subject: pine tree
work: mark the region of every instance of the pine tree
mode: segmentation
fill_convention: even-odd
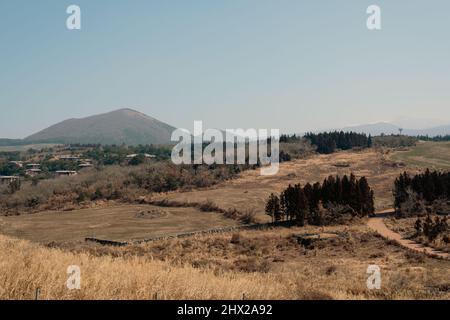
[[[418,218],[415,223],[414,227],[416,231],[416,235],[420,235],[421,234],[423,230],[423,226],[422,222],[420,218]]]
[[[370,133],[367,141],[367,147],[370,148],[373,146],[372,135],[371,137]]]
[[[280,202],[279,197],[272,193],[267,201],[265,210],[266,214],[270,216],[272,219],[272,223],[275,221],[279,221],[281,217]]]

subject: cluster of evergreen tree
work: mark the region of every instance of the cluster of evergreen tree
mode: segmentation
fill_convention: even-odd
[[[394,189],[395,205],[396,209],[400,210],[401,205],[408,200],[411,195],[411,192],[419,196],[429,203],[439,199],[450,199],[450,172],[444,173],[427,169],[424,173],[411,177],[405,172],[398,177],[395,181]]]
[[[132,146],[120,145],[71,145],[71,148],[88,148],[88,150],[83,153],[82,157],[92,159],[97,163],[101,165],[116,165],[121,164],[127,161],[126,156],[130,154],[138,154],[143,155],[144,153],[155,155],[157,160],[161,160],[170,159],[171,153],[171,148],[167,146],[145,145]]]
[[[293,134],[294,135],[281,134],[279,140],[280,143],[295,143],[301,141],[302,141],[303,138],[299,135]]]
[[[317,146],[317,152],[324,154],[329,154],[335,152],[336,149],[347,150],[357,147],[363,148],[372,147],[373,142],[371,136],[369,135],[352,132],[335,131],[333,132],[327,132],[315,134],[316,133],[307,133],[304,137],[309,140],[310,140],[313,145]]]
[[[295,221],[301,226],[305,224],[305,220],[314,225],[321,224],[320,209],[321,204],[326,208],[330,205],[346,205],[350,207],[360,216],[365,216],[374,213],[374,194],[369,185],[365,177],[358,179],[352,174],[348,176],[339,177],[329,176],[323,183],[307,184],[302,188],[300,184],[290,185],[279,195],[271,194],[266,204],[266,214],[272,217],[272,221]]]
[[[439,235],[443,234],[445,235],[450,229],[447,221],[447,217],[438,218],[440,217],[435,217],[434,221],[428,214],[423,222],[419,217],[416,222],[414,227],[416,231],[416,236],[420,236],[422,235],[426,236],[429,241],[435,240]],[[447,242],[449,241],[448,236],[443,239]]]
[[[437,142],[446,141],[450,141],[450,135],[440,135],[431,137],[427,135],[425,136],[418,136],[416,137],[420,140],[427,141],[433,141]]]

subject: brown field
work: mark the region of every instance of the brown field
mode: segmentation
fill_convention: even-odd
[[[207,229],[212,226],[223,227],[236,225],[235,221],[224,217],[218,213],[202,212],[194,208],[163,208],[147,205],[116,205],[107,207],[58,212],[52,211],[33,214],[16,216],[0,217],[0,233],[7,235],[39,242],[62,241],[80,241],[87,237],[92,237],[117,241],[145,239],[160,236]]]

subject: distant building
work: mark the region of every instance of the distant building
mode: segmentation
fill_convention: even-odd
[[[33,177],[39,175],[42,171],[41,169],[35,168],[30,168],[32,169],[28,169],[25,171],[26,175]]]
[[[126,156],[127,159],[131,159],[136,157],[140,155],[142,155],[146,158],[156,158],[156,155],[153,155],[145,153],[146,154],[131,154]]]
[[[60,170],[61,171],[56,171],[56,174],[59,176],[70,176],[77,175],[77,172],[76,171]]]
[[[77,166],[80,168],[84,168],[93,167],[93,164],[89,163],[82,163]]]
[[[27,169],[39,169],[41,165],[36,163],[29,163],[31,164],[26,164]]]
[[[0,176],[0,184],[11,183],[15,181],[19,181],[19,177],[17,176]]]
[[[23,162],[21,161],[11,161],[8,163],[16,166],[18,167],[21,168],[23,167]]]
[[[156,155],[149,154],[145,153],[144,156],[146,158],[156,158]]]
[[[80,160],[80,157],[79,156],[69,155],[63,155],[59,156],[59,159],[62,160],[72,161],[76,161]]]

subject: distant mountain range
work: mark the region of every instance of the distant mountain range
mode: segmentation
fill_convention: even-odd
[[[450,125],[439,126],[430,128],[422,129],[414,129],[402,128],[396,125],[390,123],[382,122],[377,123],[361,125],[357,126],[351,126],[340,129],[346,131],[353,131],[353,132],[370,134],[376,136],[383,134],[389,135],[392,134],[399,134],[401,128],[401,130],[403,135],[418,136],[425,136],[450,135]]]
[[[140,112],[126,108],[110,112],[79,119],[69,119],[53,125],[24,139],[0,139],[0,146],[24,145],[40,143],[81,144],[125,144],[129,145],[148,144],[171,144],[171,134],[176,128]],[[397,125],[385,122],[379,122],[379,123],[351,126],[339,129],[339,130],[370,134],[376,136],[383,134],[389,135],[399,133],[401,128]],[[414,136],[425,135],[431,136],[444,135],[450,135],[450,125],[421,129],[414,129],[402,128],[402,134]]]
[[[134,110],[130,109],[121,109],[107,113],[88,117],[80,119],[70,119],[63,121],[30,136],[24,139],[22,143],[62,143],[67,144],[71,143],[90,144],[125,144],[129,145],[148,144],[166,144],[170,143],[171,134],[175,128],[156,119]]]

